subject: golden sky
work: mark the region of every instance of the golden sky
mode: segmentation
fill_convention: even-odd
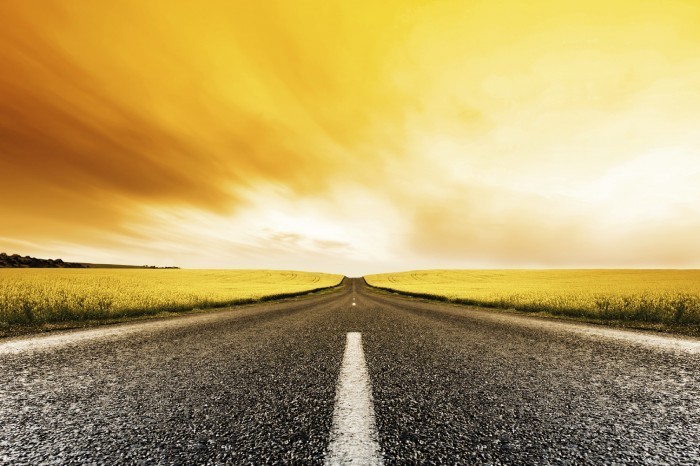
[[[173,1],[9,0],[0,2],[0,251],[69,260],[217,268],[290,268],[360,275],[369,272],[438,267],[700,267],[700,2],[694,0],[408,1]]]

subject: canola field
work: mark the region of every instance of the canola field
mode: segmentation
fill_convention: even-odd
[[[604,320],[635,321],[674,325],[700,325],[700,270],[433,270],[371,275],[364,277],[369,285],[413,295],[461,303],[533,312],[545,312],[556,315]]]
[[[232,270],[175,270],[117,269],[0,269],[0,328],[15,325],[27,325],[84,320],[99,320],[232,305],[248,303],[296,294],[338,285],[344,278],[340,275],[286,271]]]

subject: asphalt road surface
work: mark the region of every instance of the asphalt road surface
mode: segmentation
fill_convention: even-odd
[[[209,313],[0,342],[0,464],[351,464],[376,463],[401,464],[700,464],[700,341],[492,312],[395,296],[368,290],[359,279],[350,281],[338,292]]]

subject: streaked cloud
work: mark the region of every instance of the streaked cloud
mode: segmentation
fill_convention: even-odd
[[[0,4],[0,98],[0,250],[65,259],[146,263],[200,267],[271,267],[326,270],[357,274],[393,269],[429,267],[618,266],[700,267],[700,252],[694,239],[700,234],[700,109],[699,5],[693,1],[576,2],[543,1],[231,2],[110,2],[73,1],[11,2]]]

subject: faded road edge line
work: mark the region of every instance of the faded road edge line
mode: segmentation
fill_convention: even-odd
[[[345,351],[337,386],[333,422],[328,451],[325,460],[325,465],[382,465],[383,463],[377,436],[370,381],[366,366],[360,332],[348,332]]]

